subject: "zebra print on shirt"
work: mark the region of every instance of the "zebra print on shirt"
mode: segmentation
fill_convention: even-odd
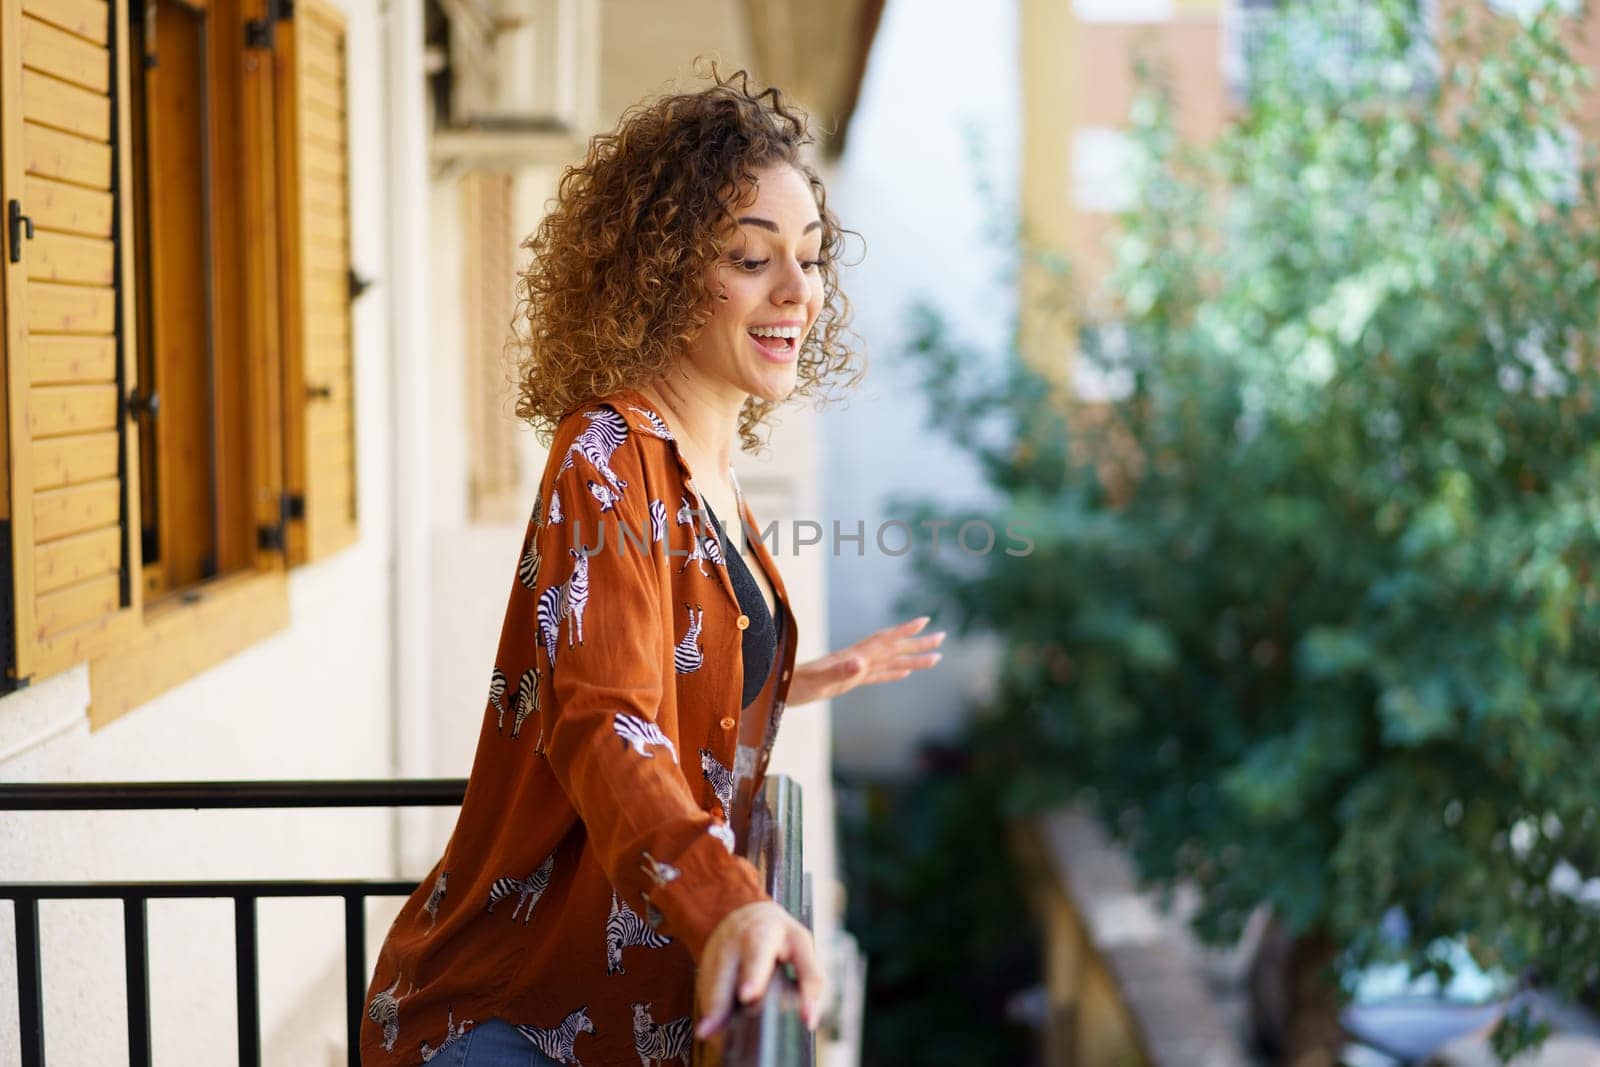
[[[555,857],[553,852],[535,871],[525,878],[520,879],[509,877],[497,879],[491,886],[486,911],[491,914],[497,903],[514,893],[518,894],[518,902],[512,913],[513,921],[526,903],[526,910],[523,914],[523,924],[527,925],[534,909],[549,885]]]
[[[735,785],[733,772],[717,760],[709,748],[701,748],[700,752],[703,775],[710,784],[714,794],[723,807],[723,819],[730,822]]]
[[[735,852],[735,836],[731,826],[725,823],[714,821],[708,828],[708,833],[722,843],[727,851],[731,854]]]
[[[557,1028],[546,1029],[525,1025],[516,1025],[515,1029],[525,1037],[546,1056],[560,1064],[579,1064],[573,1049],[576,1038],[579,1034],[595,1034],[595,1027],[587,1015],[586,1005],[569,1014]]]
[[[628,409],[644,416],[650,424],[650,428],[645,431],[661,439],[669,441],[674,440],[673,436],[665,423],[656,413],[630,404]]]
[[[504,700],[508,686],[508,680],[497,665],[492,672],[488,699],[491,706],[498,711],[498,728],[502,730],[507,708]]]
[[[402,980],[402,975],[398,974],[389,988],[375,994],[368,1006],[367,1015],[375,1022],[381,1025],[384,1037],[383,1047],[385,1051],[392,1051],[399,1034],[399,1001],[415,989],[409,990],[407,994],[396,996],[396,992]]]
[[[667,520],[665,506],[659,499],[652,499],[649,505],[649,511],[651,526],[651,543],[662,542],[666,535],[666,528]]]
[[[526,589],[533,590],[536,586],[538,571],[543,558],[539,552],[537,535],[530,533],[527,539],[524,552],[519,562],[517,572],[518,580]]]
[[[658,745],[666,747],[671,755],[674,763],[678,762],[675,745],[660,729],[656,724],[647,720],[621,712],[614,713],[613,729],[626,746],[631,746],[637,754],[645,758],[653,758],[653,753],[648,750],[649,745]]]
[[[589,571],[587,555],[576,549],[569,549],[569,554],[574,557],[573,569],[566,581],[549,586],[540,596],[536,608],[536,622],[551,668],[555,667],[562,622],[567,622],[568,649],[583,642],[582,619],[589,597]]]
[[[704,510],[697,512],[696,506],[691,504],[686,496],[680,495],[680,507],[676,516],[677,524],[690,526],[690,535],[691,549],[680,568],[680,574],[692,562],[696,563],[702,576],[708,575],[704,564],[706,557],[705,541],[695,521],[697,513],[704,522]]]
[[[663,1067],[670,1060],[676,1060],[684,1065],[688,1064],[692,1047],[691,1016],[684,1016],[666,1023],[656,1024],[651,1017],[649,1003],[633,1003],[633,1029],[636,1052],[640,1057],[642,1067]]]
[[[559,490],[552,490],[551,497],[551,501],[548,522],[553,525],[558,525],[563,523],[563,517],[560,502]]]
[[[599,508],[602,513],[615,509],[616,501],[620,499],[620,494],[613,491],[609,488],[592,480],[588,480],[587,487],[599,504]]]
[[[719,566],[727,566],[722,554],[719,538],[707,534],[703,538],[703,549],[705,557],[710,559],[715,564]]]
[[[681,875],[679,869],[665,862],[656,860],[647,850],[641,854],[644,862],[640,867],[657,887],[664,886]]]
[[[437,1048],[431,1047],[427,1041],[422,1041],[420,1045],[420,1054],[424,1063],[431,1061],[465,1033],[468,1027],[473,1026],[473,1020],[464,1020],[458,1027],[453,1018],[453,1008],[448,1013],[446,1036],[444,1041]]]
[[[510,736],[514,740],[518,738],[524,723],[529,715],[539,713],[539,673],[536,667],[530,667],[522,676],[514,701],[515,713],[513,728]],[[542,752],[542,740],[543,732],[541,727],[541,743],[536,746],[536,750]]]
[[[447,892],[447,882],[450,871],[441,871],[423,909],[429,916],[429,930],[431,931],[436,923],[438,910]]]
[[[677,644],[674,651],[674,664],[676,673],[681,674],[691,673],[699,669],[703,662],[703,655],[698,641],[702,626],[703,610],[700,606],[685,604],[689,619],[689,628]]]
[[[602,475],[619,496],[628,484],[615,474],[610,465],[611,459],[616,450],[626,439],[629,430],[626,421],[618,412],[607,409],[584,411],[584,417],[590,420],[590,424],[574,438],[560,467],[560,474],[572,468],[574,453],[584,456],[598,473]]]
[[[671,938],[657,932],[624,902],[618,896],[613,889],[611,911],[606,924],[606,953],[608,974],[621,975],[626,973],[621,962],[622,948],[635,946],[654,948],[663,947],[671,942]]]

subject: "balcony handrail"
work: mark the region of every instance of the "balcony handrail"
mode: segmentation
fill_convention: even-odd
[[[148,902],[154,899],[231,898],[234,902],[239,1064],[254,1067],[261,1062],[259,979],[256,956],[258,903],[261,898],[335,897],[344,899],[346,1018],[349,1065],[360,1067],[359,1036],[367,984],[365,899],[372,896],[409,896],[418,883],[408,879],[242,880],[19,882],[0,883],[0,899],[13,901],[16,930],[19,1029],[22,1067],[45,1067],[39,903],[44,900],[119,900],[123,902],[130,1067],[148,1067],[152,1063],[148,961]],[[203,782],[31,783],[0,785],[0,812],[440,806],[460,805],[466,791],[465,778]],[[768,776],[753,808],[743,856],[761,872],[767,893],[809,927],[809,907],[802,868],[800,787],[783,775]],[[815,1062],[812,1036],[801,1020],[798,989],[780,972],[761,1001],[738,1012],[730,1024],[721,1061],[727,1067],[808,1067]]]

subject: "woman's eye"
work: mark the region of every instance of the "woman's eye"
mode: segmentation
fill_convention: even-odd
[[[742,269],[748,271],[753,272],[759,269],[769,261],[764,259],[757,260],[749,259],[735,258],[734,263]]]
[[[808,271],[820,269],[823,261],[819,259],[816,260],[804,261],[802,265]]]

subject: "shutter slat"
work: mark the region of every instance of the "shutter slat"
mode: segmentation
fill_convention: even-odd
[[[110,239],[112,232],[114,198],[111,193],[82,188],[59,181],[30,175],[24,183],[25,202],[38,230],[53,230]]]
[[[95,434],[51,439],[39,442],[34,451],[36,489],[46,489],[116,478],[118,471],[119,441],[117,432],[105,432]]]
[[[116,610],[120,593],[119,582],[116,573],[92,578],[53,592],[43,593],[38,597],[37,633],[40,640],[48,640],[68,630],[111,614]]]
[[[116,342],[113,337],[49,337],[33,339],[29,364],[32,384],[91,382],[115,380]]]
[[[22,0],[24,13],[104,47],[109,41],[109,9],[106,0]]]
[[[60,80],[49,75],[25,68],[22,72],[21,90],[22,113],[24,118],[104,142],[109,142],[111,111],[109,97]]]
[[[34,388],[30,403],[31,431],[36,438],[116,429],[118,415],[117,390],[114,384],[99,385],[51,385]]]
[[[29,276],[33,280],[66,282],[108,287],[114,283],[115,247],[111,241],[47,231],[37,232],[30,246],[27,263]]]
[[[35,282],[30,285],[27,311],[27,328],[34,333],[107,334],[115,329],[116,292],[110,288],[67,285],[55,283]]]
[[[35,584],[40,593],[46,593],[92,578],[119,573],[122,538],[120,527],[110,527],[60,539],[40,547],[36,554]]]
[[[114,478],[83,485],[40,491],[34,497],[34,532],[37,543],[42,543],[70,534],[116,524],[119,520],[121,484]]]
[[[27,66],[51,75],[102,96],[108,94],[110,73],[107,53],[104,47],[37,18],[25,15],[22,20],[20,37]]]
[[[109,145],[96,142],[75,134],[28,122],[24,124],[24,167],[27,173],[56,179],[97,190],[108,191],[111,187],[112,150]]]

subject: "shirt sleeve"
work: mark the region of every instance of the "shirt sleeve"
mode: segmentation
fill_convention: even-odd
[[[664,687],[673,683],[671,613],[665,610],[670,578],[652,552],[664,549],[653,540],[641,444],[618,419],[623,435],[608,457],[592,448],[570,450],[550,460],[554,472],[546,479],[543,522],[533,531],[541,560],[535,585],[538,657],[549,672],[551,690],[544,754],[580,818],[618,897],[662,933],[680,939],[697,963],[712,929],[735,907],[767,898],[755,867],[731,853],[732,831],[696,802],[682,763],[684,745],[659,722]]]

